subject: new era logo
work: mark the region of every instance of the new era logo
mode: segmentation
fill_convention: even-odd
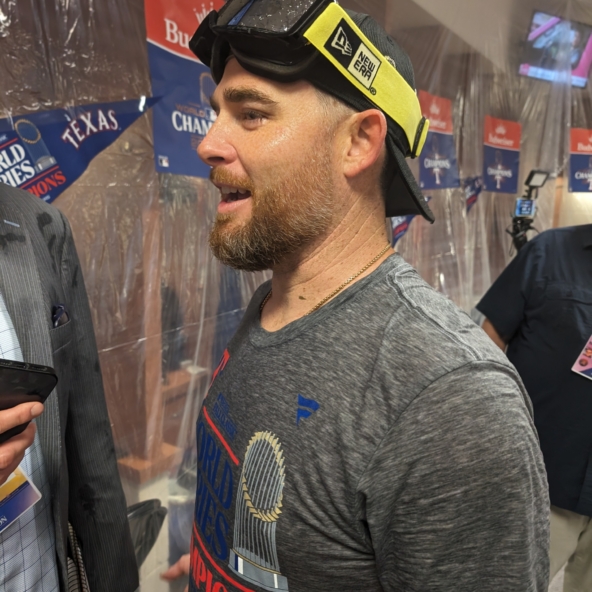
[[[296,425],[298,426],[301,420],[308,418],[315,412],[320,408],[320,404],[314,400],[303,397],[301,394],[298,394],[298,406],[296,420]]]
[[[352,55],[353,51],[352,45],[350,43],[345,32],[344,33],[343,27],[339,27],[331,43],[331,46],[341,51],[343,55],[350,56]]]
[[[348,69],[366,88],[370,88],[380,65],[380,60],[367,48],[365,44],[361,43]]]
[[[345,19],[341,19],[327,39],[324,47],[331,56],[347,71],[346,76],[354,79],[370,91],[374,95],[377,91],[372,86],[382,62],[364,42],[360,36]]]

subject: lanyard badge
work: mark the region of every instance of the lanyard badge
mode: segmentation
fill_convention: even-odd
[[[592,335],[588,340],[584,348],[578,357],[576,361],[572,367],[572,371],[588,379],[592,380]]]

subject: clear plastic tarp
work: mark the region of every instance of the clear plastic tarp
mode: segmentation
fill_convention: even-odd
[[[251,295],[266,275],[238,273],[218,265],[209,252],[207,238],[219,198],[207,179],[155,174],[151,119],[148,112],[94,160],[81,178],[54,202],[70,219],[81,259],[93,315],[120,470],[129,505],[156,498],[169,510],[155,544],[140,569],[143,592],[169,591],[157,575],[188,550],[195,492],[195,421],[216,364]],[[417,89],[452,100],[455,144],[461,179],[483,174],[483,122],[486,115],[521,123],[522,133],[519,191],[530,169],[544,169],[553,174],[540,193],[535,226],[539,229],[592,222],[592,193],[569,193],[568,177],[570,127],[592,129],[592,83],[581,89],[571,85],[572,60],[582,41],[568,26],[548,48],[555,75],[551,82],[518,75],[536,11],[592,27],[592,2],[581,0],[346,0],[344,6],[373,15],[409,53],[415,68]],[[137,98],[150,93],[143,0],[0,0],[0,118],[75,105]],[[437,220],[434,226],[417,217],[396,247],[425,279],[468,312],[513,256],[508,228],[516,195],[484,192],[468,213],[463,188],[427,191]]]

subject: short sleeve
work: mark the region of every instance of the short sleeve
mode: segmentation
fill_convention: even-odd
[[[534,427],[525,403],[526,396],[511,369],[493,362],[474,362],[448,374],[431,385],[411,404],[384,438],[360,480],[358,493],[365,499],[365,516],[375,554],[379,579],[384,592],[456,591],[461,592],[546,592],[548,584],[548,498],[545,471]]]
[[[490,288],[475,308],[488,319],[505,342],[509,342],[523,322],[530,289],[535,271],[537,256],[537,241],[533,240],[527,244],[509,264]]]

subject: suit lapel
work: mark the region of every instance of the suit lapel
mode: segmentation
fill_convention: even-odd
[[[22,218],[18,207],[10,207],[11,198],[3,195],[0,204],[0,288],[18,336],[25,362],[53,366],[53,359],[50,335],[51,307],[41,283],[35,255],[25,221]],[[62,450],[60,430],[60,419],[57,388],[47,399],[44,412],[36,421],[51,491],[57,491]]]

